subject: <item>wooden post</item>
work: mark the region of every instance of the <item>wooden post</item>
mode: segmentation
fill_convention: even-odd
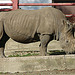
[[[15,10],[19,8],[18,5],[19,1],[18,3],[18,0],[12,0],[13,4],[13,10]]]

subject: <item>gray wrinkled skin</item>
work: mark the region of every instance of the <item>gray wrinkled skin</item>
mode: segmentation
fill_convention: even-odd
[[[0,57],[4,57],[5,56],[4,54],[4,50],[5,44],[9,38],[11,38],[16,41],[19,42],[24,43],[28,43],[40,41],[41,42],[39,46],[40,48],[40,55],[44,56],[47,55],[47,46],[50,41],[53,40],[54,36],[56,36],[56,40],[60,39],[59,40],[61,45],[64,50],[70,52],[70,49],[72,53],[74,50],[74,44],[75,46],[74,40],[73,33],[72,31],[73,27],[70,23],[70,22],[67,21],[64,14],[59,10],[51,7],[47,7],[42,9],[36,10],[23,10],[19,9],[14,11],[6,12],[5,13],[3,12],[0,13]]]

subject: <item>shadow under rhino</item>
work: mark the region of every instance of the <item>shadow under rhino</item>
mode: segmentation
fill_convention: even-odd
[[[45,7],[47,8],[43,8],[38,10],[24,10],[18,9],[13,11],[7,12],[1,12],[0,15],[0,57],[5,57],[4,52],[5,43],[6,43],[9,38],[11,38],[16,41],[22,43],[28,43],[40,41],[40,55],[44,56],[47,55],[47,46],[50,41],[53,40],[54,36],[56,36],[56,40],[59,40],[62,48],[67,52],[74,52],[75,48],[75,44],[74,33],[73,35],[74,31],[74,26],[67,20],[65,16],[60,10],[50,7]]]

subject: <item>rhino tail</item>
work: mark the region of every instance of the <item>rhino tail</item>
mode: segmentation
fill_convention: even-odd
[[[0,41],[3,35],[3,23],[4,22],[0,21]]]

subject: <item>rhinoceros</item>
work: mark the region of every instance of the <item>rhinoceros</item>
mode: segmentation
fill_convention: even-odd
[[[63,13],[59,10],[55,8],[51,7],[46,7],[41,9],[35,10],[26,10],[18,9],[13,11],[5,12],[1,12],[0,15],[0,57],[5,57],[4,50],[5,44],[9,38],[10,38],[16,41],[22,43],[26,43],[24,44],[28,43],[40,41],[40,46],[39,44],[40,50],[40,55],[45,56],[47,55],[47,46],[50,41],[53,40],[54,36],[56,36],[56,40],[59,40],[62,48],[66,51],[70,51],[70,52],[74,51],[74,45],[75,45],[74,41],[73,28],[74,26],[68,21]]]

